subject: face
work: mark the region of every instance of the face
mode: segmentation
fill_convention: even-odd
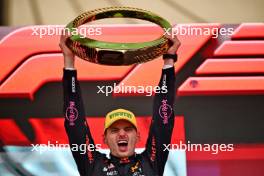
[[[119,120],[111,125],[106,131],[104,135],[104,141],[108,146],[112,155],[121,158],[132,156],[135,152],[135,148],[136,144],[139,140],[140,137],[139,132],[137,132],[134,126],[129,122],[125,120]]]

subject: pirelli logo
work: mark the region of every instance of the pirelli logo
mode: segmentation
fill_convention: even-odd
[[[114,113],[109,116],[110,118],[110,119],[118,117],[126,117],[131,119],[132,117],[132,115],[128,113],[124,112],[118,112]]]

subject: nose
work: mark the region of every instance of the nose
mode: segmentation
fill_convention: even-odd
[[[119,136],[122,137],[126,137],[126,135],[127,135],[125,130],[124,129],[120,129],[122,130],[119,130]]]

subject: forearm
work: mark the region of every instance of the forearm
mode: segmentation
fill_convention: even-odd
[[[160,124],[157,126],[161,127],[164,125],[165,125],[169,122],[166,120],[172,120],[170,116],[173,114],[173,110],[175,95],[176,92],[175,87],[175,74],[174,67],[169,65],[164,65],[165,68],[165,66],[168,68],[162,69],[162,73],[161,78],[159,82],[159,87],[164,87],[166,88],[166,92],[164,93],[160,93],[155,95],[154,101],[153,112],[154,117],[152,118],[157,118],[156,121]],[[164,111],[169,111],[167,112],[162,112]],[[166,116],[166,118],[165,118],[162,116]],[[165,113],[165,115],[163,114],[161,113]]]
[[[90,144],[94,145],[94,142],[90,132],[89,127],[85,119],[85,113],[81,96],[81,92],[78,80],[77,79],[77,70],[72,70],[64,69],[63,81],[64,99],[64,110],[65,120],[64,124],[71,148],[75,148],[77,147],[79,148],[71,151],[78,167],[79,172],[83,175],[89,170],[93,168],[92,166],[95,160],[96,155],[95,152],[97,151],[88,151],[90,150],[83,151],[80,147],[84,145],[89,146]]]
[[[172,65],[170,68],[166,68],[162,70],[161,80],[160,78],[159,86],[166,86],[167,92],[165,93],[160,93],[155,95],[153,107],[153,117],[146,146],[146,152],[152,162],[153,166],[158,174],[162,176],[164,169],[166,163],[169,151],[164,151],[164,145],[170,144],[174,123],[174,114],[173,107],[175,92],[175,77],[174,68]]]
[[[75,137],[72,137],[78,140],[82,140],[82,142],[85,138],[85,135],[88,135],[88,137],[92,137],[91,136],[88,125],[86,122],[85,118],[85,114],[84,107],[81,95],[81,92],[78,80],[77,79],[77,72],[76,70],[72,70],[64,69],[63,71],[64,73],[63,78],[64,98],[64,106],[65,122],[65,126],[68,132],[70,132],[70,135],[75,135]],[[93,142],[92,138],[89,142]]]
[[[73,142],[77,142],[79,143],[84,142],[85,137],[84,136],[85,132],[84,123],[85,114],[82,105],[82,101],[80,96],[79,87],[77,80],[77,71],[75,70],[68,70],[64,69],[63,72],[64,72],[63,79],[64,99],[64,105],[65,125],[66,131],[68,135],[71,144]]]
[[[161,78],[159,82],[159,87],[167,90],[165,91],[167,92],[155,94],[153,108],[153,123],[154,121],[152,128],[156,129],[153,131],[155,135],[160,136],[163,144],[165,142],[170,142],[170,135],[168,134],[172,133],[172,130],[174,122],[174,101],[176,92],[175,89],[175,73],[173,65],[172,67],[164,69],[162,69],[162,73]],[[161,137],[163,136],[166,136],[166,138]]]
[[[164,66],[167,65],[172,66],[173,68],[174,64],[174,60],[172,59],[164,59]]]

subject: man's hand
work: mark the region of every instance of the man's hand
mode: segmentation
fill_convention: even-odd
[[[181,44],[179,40],[176,36],[172,37],[171,35],[166,34],[165,37],[169,39],[173,44],[169,49],[168,48],[167,54],[176,54],[177,51]],[[164,59],[164,65],[169,65],[173,66],[174,64],[174,60],[172,59]]]
[[[177,51],[181,44],[177,37],[176,36],[172,37],[171,35],[165,35],[165,37],[166,37],[174,44],[168,49],[167,53],[170,54],[176,54]]]
[[[67,35],[61,35],[60,41],[59,45],[62,51],[64,58],[64,68],[76,69],[75,68],[74,64],[75,58],[75,56],[73,52],[67,47],[65,43],[67,38],[70,36]]]

